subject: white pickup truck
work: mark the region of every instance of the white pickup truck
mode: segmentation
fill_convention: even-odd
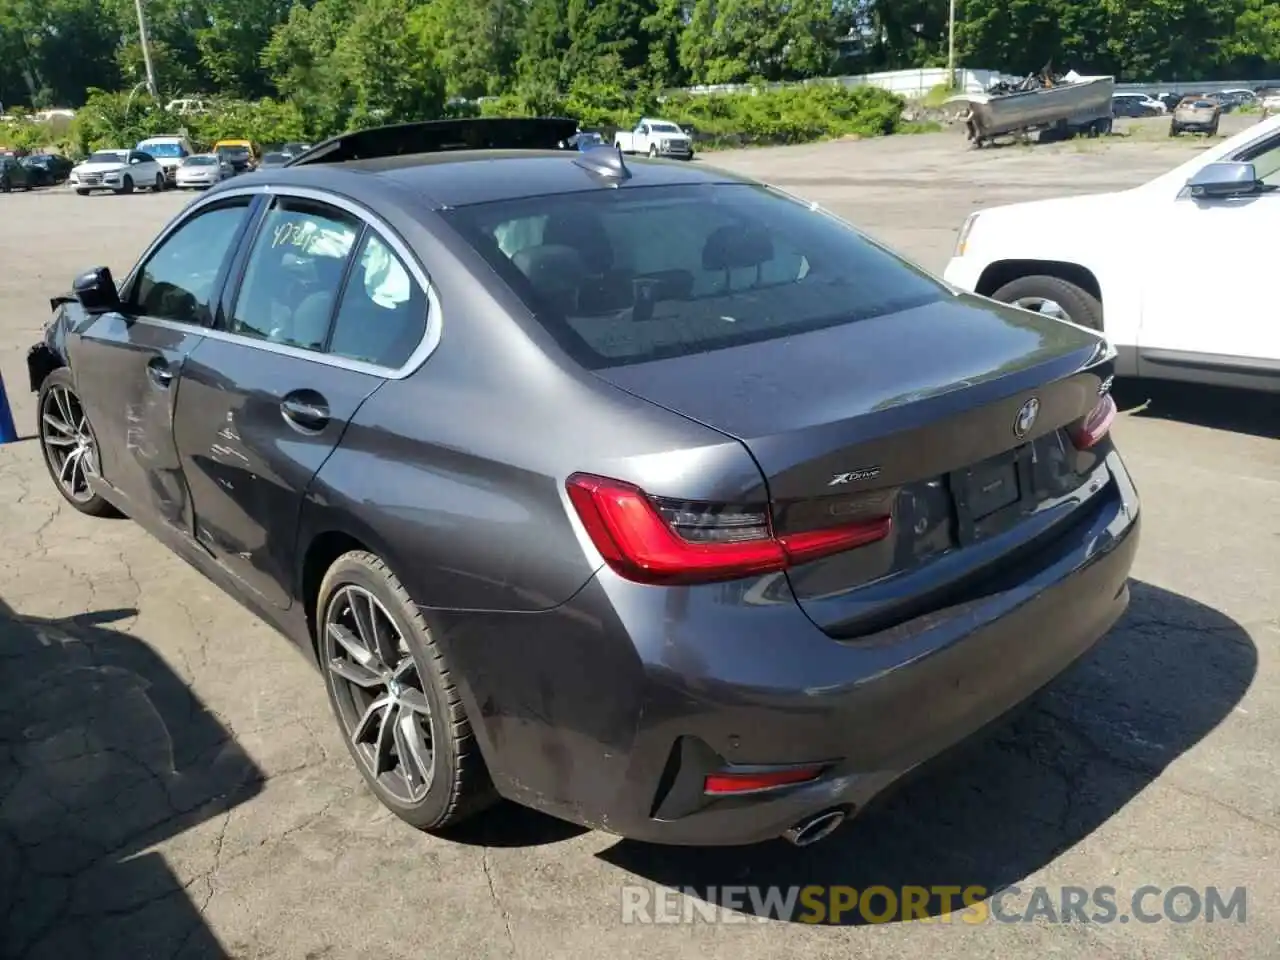
[[[632,132],[619,131],[615,134],[614,146],[622,154],[646,154],[651,157],[673,157],[690,161],[694,154],[691,136],[673,122],[659,119],[642,118]]]

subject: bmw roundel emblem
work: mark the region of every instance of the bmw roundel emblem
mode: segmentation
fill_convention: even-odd
[[[1034,397],[1025,402],[1019,410],[1014,423],[1014,432],[1016,436],[1023,437],[1034,427],[1040,410],[1040,401]]]

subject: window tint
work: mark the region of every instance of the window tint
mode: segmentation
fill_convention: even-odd
[[[229,323],[231,332],[307,349],[322,350],[347,261],[361,227],[359,219],[311,201],[279,201],[264,220],[248,260],[243,282]]]
[[[200,213],[173,232],[142,267],[133,291],[132,310],[138,314],[197,325],[209,325],[212,318],[212,301],[217,292],[214,287],[224,260],[228,257],[237,232],[245,218],[249,201],[246,197],[241,201]]]
[[[355,266],[344,290],[329,349],[331,354],[392,368],[402,367],[420,342],[426,325],[428,309],[425,293],[404,265],[376,234],[370,231],[366,236]]]
[[[944,285],[874,244],[838,219],[766,188],[741,184],[711,184],[592,192],[459,207],[444,216],[484,256],[553,335],[584,365],[595,368],[673,357],[787,336],[916,307],[949,296]]]

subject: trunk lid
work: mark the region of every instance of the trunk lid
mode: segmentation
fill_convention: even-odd
[[[1082,328],[967,295],[805,334],[667,360],[601,369],[596,374],[613,385],[741,440],[755,458],[767,480],[759,500],[768,499],[777,533],[794,533],[885,514],[894,518],[890,535],[882,541],[794,568],[787,574],[797,600],[818,625],[835,636],[855,636],[907,614],[902,597],[960,583],[1015,553],[1065,512],[1058,502],[1071,500],[1099,468],[1097,455],[1075,451],[1064,429],[1091,413],[1109,370],[1102,338]]]

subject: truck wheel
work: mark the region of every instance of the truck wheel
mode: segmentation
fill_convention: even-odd
[[[1171,122],[1169,132],[1169,137],[1176,137],[1180,132],[1179,128],[1176,122]]]
[[[1099,331],[1103,331],[1103,310],[1101,302],[1087,291],[1077,285],[1058,277],[1047,275],[1031,275],[1016,279],[1002,286],[991,295],[993,299],[1059,319],[1063,319]]]
[[[656,158],[658,154],[656,146],[651,144],[648,151],[648,156],[651,158]]]

